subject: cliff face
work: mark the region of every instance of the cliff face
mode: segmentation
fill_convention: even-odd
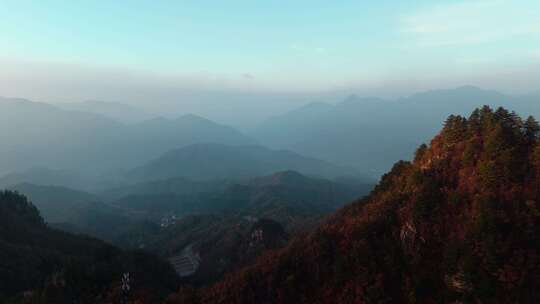
[[[398,162],[379,184],[368,198],[351,204],[330,217],[313,233],[293,241],[285,248],[260,258],[255,265],[227,276],[222,282],[201,290],[184,289],[170,298],[171,303],[378,303],[392,302],[413,303],[468,302],[479,303],[540,303],[540,143],[538,139],[538,125],[531,117],[525,121],[503,109],[492,110],[485,107],[474,111],[469,118],[449,116],[442,131],[432,141],[429,146],[423,145],[417,151],[413,162]]]

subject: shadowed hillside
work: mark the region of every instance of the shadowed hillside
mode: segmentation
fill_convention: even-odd
[[[129,296],[155,302],[175,289],[178,279],[170,266],[162,260],[142,252],[126,252],[98,240],[86,237],[76,236],[49,228],[44,222],[36,208],[24,197],[15,192],[4,191],[0,193],[0,303],[74,303],[119,302],[121,294],[119,290],[122,274],[130,272],[132,279],[132,291]]]

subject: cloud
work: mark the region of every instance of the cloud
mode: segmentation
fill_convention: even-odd
[[[437,5],[421,9],[401,19],[401,33],[414,41],[417,45],[425,47],[445,46],[478,44],[522,38],[540,39],[540,8],[535,1],[523,0],[473,0],[471,1],[463,1],[451,4]]]

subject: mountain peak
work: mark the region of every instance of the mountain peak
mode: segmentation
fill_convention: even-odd
[[[463,91],[485,91],[485,90],[479,87],[471,85],[463,85],[455,88],[454,90]]]
[[[179,120],[196,121],[201,121],[210,122],[212,121],[208,119],[198,115],[190,113],[188,113],[186,114],[181,115],[176,119]]]

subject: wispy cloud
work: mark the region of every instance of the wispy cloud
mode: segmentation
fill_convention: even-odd
[[[457,45],[477,44],[501,41],[509,39],[522,38],[540,39],[540,10],[535,6],[526,4],[534,2],[527,0],[473,0],[441,5],[437,5],[421,9],[403,18],[401,32],[413,40],[417,45],[427,47]]]

